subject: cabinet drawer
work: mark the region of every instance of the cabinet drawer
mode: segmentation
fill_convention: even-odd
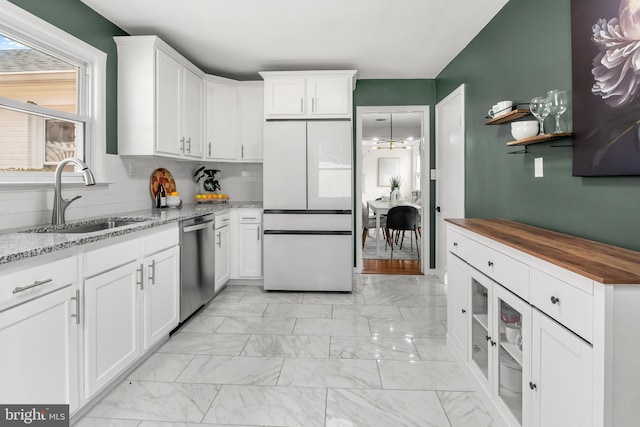
[[[593,296],[567,283],[532,267],[531,272],[531,304],[586,340],[591,342],[593,335]]]
[[[133,239],[116,243],[112,243],[106,246],[86,252],[84,256],[84,277],[86,278],[115,268],[137,260],[140,252],[140,239]]]
[[[456,255],[466,261],[468,260],[468,249],[470,246],[468,238],[448,229],[447,232],[447,250],[452,253]]]
[[[230,212],[223,212],[225,213],[220,213],[215,215],[215,223],[214,228],[217,229],[224,227],[229,225],[231,221],[231,217]]]
[[[13,270],[13,273],[0,274],[0,311],[1,311],[33,299],[57,289],[76,282],[77,274],[77,257],[73,255],[62,259],[48,262],[42,262],[36,265],[40,258],[36,257],[25,261],[19,261],[24,268]]]
[[[238,214],[238,219],[239,223],[261,223],[262,221],[262,212],[257,210],[251,210],[249,211],[240,211]]]
[[[529,266],[506,255],[469,239],[466,243],[467,260],[471,265],[526,301],[529,301],[530,292],[529,289]]]
[[[177,224],[173,224],[160,228],[147,231],[148,234],[143,237],[143,249],[144,257],[161,251],[179,244],[179,230]]]

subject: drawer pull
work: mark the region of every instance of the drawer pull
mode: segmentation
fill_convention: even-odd
[[[558,304],[560,302],[559,298],[555,297],[556,296],[551,296],[550,301],[551,299],[552,304]]]
[[[529,382],[529,386],[531,390],[533,390],[537,388],[536,384],[532,383],[534,382]]]
[[[148,278],[153,286],[154,284],[155,286],[155,278],[156,274],[155,269],[156,262],[154,258],[149,266],[149,274],[150,274]]]
[[[486,341],[491,341],[491,337],[487,335],[488,336],[485,336]]]
[[[465,309],[461,309],[461,313],[464,314],[466,314],[466,310]]]
[[[70,298],[73,300],[75,300],[75,304],[76,308],[75,314],[71,314],[71,317],[74,317],[78,326],[80,323],[80,291],[76,289],[75,293],[75,297]]]
[[[496,342],[496,341],[491,340],[491,344],[494,348],[495,347],[497,343]]]
[[[143,278],[143,272],[144,266],[141,262],[139,269],[136,270],[137,273],[139,273],[139,281],[135,282],[139,285],[140,285],[140,290],[142,290],[144,289]]]
[[[489,267],[493,267],[494,265],[495,264],[491,261],[488,261],[488,265]]]
[[[47,283],[52,282],[52,279],[47,279],[45,280],[39,281],[35,281],[30,285],[25,286],[21,287],[16,287],[12,292],[13,294],[21,292],[38,286],[43,285]]]

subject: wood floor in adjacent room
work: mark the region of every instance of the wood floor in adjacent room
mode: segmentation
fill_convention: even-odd
[[[420,275],[422,274],[419,260],[405,260],[363,259],[363,274],[382,274],[405,275]]]

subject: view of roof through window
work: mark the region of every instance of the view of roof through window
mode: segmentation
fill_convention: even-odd
[[[78,67],[65,61],[4,36],[0,35],[0,97],[27,104],[23,107],[4,108],[0,104],[0,171],[50,171],[65,157],[81,155],[83,133],[82,124],[62,119],[56,116],[56,111],[74,114],[78,114]],[[29,111],[29,105],[35,105],[51,110],[51,114],[43,114],[42,111]]]

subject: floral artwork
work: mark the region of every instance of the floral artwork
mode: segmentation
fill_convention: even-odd
[[[640,0],[572,0],[573,108],[574,113],[573,128],[575,134],[573,176],[640,175]]]

